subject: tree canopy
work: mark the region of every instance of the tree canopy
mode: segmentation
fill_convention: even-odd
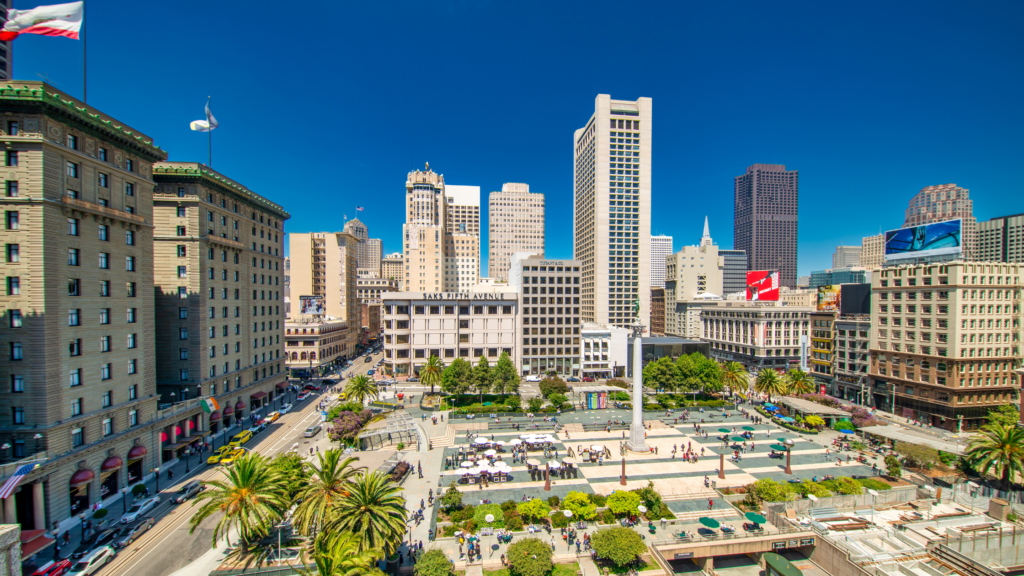
[[[606,506],[617,516],[622,516],[636,513],[638,506],[642,503],[642,499],[638,494],[629,491],[617,490],[607,497]]]
[[[647,547],[640,535],[633,529],[620,526],[599,529],[591,536],[591,543],[598,555],[611,561],[617,566],[622,567],[631,565],[647,551]]]
[[[524,538],[514,542],[508,547],[507,554],[509,565],[509,573],[513,576],[547,576],[553,568],[551,547],[537,538]]]
[[[518,394],[520,379],[519,373],[513,363],[507,352],[502,352],[491,374],[491,384],[493,392],[499,394]]]
[[[443,370],[441,377],[441,389],[446,393],[454,395],[461,395],[467,393],[472,385],[472,365],[468,362],[461,358],[456,358],[452,363]]]

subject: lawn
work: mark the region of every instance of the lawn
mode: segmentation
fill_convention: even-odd
[[[576,576],[580,566],[576,563],[572,563],[570,564],[554,564],[554,566],[550,576]],[[486,570],[482,573],[486,576],[511,576],[507,568],[502,568],[495,570]]]

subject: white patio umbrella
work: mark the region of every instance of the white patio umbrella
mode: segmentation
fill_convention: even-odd
[[[463,468],[471,468],[475,465],[472,462],[468,461],[464,461],[459,465]]]
[[[493,449],[490,449],[486,451],[483,453],[487,456],[495,456],[497,453],[497,451]]]
[[[490,441],[485,438],[481,437],[478,437],[473,440],[474,444],[482,445],[484,444],[488,444],[489,442]]]
[[[450,471],[446,474],[451,475],[455,475],[462,476],[466,475],[470,473],[468,470],[464,469],[460,469],[456,470]]]
[[[590,448],[591,451],[598,451],[602,452],[604,451],[604,447],[599,445],[592,445]]]
[[[507,443],[503,441],[496,441],[492,443],[499,446],[503,446]]]
[[[514,439],[510,441],[509,440],[508,444],[513,446],[522,444],[524,440],[518,439]]]
[[[562,465],[558,462],[553,460],[548,463],[549,468],[560,468],[561,466]]]

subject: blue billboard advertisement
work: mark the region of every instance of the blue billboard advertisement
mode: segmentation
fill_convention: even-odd
[[[885,234],[885,250],[884,257],[885,263],[907,259],[923,258],[935,256],[961,254],[962,248],[961,219],[934,223],[888,231]]]

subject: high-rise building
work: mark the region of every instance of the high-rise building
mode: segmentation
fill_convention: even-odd
[[[774,270],[780,272],[780,286],[795,287],[797,282],[799,180],[797,170],[788,171],[784,165],[764,164],[754,164],[748,168],[745,174],[735,178],[734,213],[734,249],[746,251],[748,270]]]
[[[841,245],[836,247],[832,260],[833,263],[832,268],[847,268],[860,266],[860,258],[862,246],[843,246]]]
[[[441,292],[446,289],[445,256],[447,226],[447,200],[443,175],[432,171],[427,162],[425,170],[415,170],[409,173],[406,184],[406,222],[403,226],[403,239],[405,262],[403,290],[428,293]]]
[[[723,298],[731,294],[740,293],[745,293],[747,285],[746,283],[747,261],[746,253],[742,250],[719,250],[719,255],[723,258],[724,262],[722,289],[722,294]]]
[[[382,271],[381,278],[394,280],[397,284],[397,289],[402,290],[405,275],[404,266],[404,257],[402,252],[388,254],[382,261]]]
[[[884,268],[873,275],[871,288],[870,361],[868,372],[873,382],[874,405],[880,409],[950,430],[975,430],[985,423],[990,411],[1004,404],[1019,405],[1020,380],[1014,370],[1023,359],[1017,336],[1021,320],[1020,306],[1015,303],[1022,287],[1021,279],[1024,266],[1017,264],[955,261],[946,263],[921,264]]]
[[[885,237],[883,233],[877,235],[869,236],[862,239],[860,259],[860,266],[866,269],[870,270],[883,267],[884,261],[884,251]]]
[[[290,258],[284,257],[283,266],[284,271],[282,284],[283,286],[284,302],[286,318],[291,315],[290,307]]]
[[[643,97],[635,101],[612,100],[608,94],[596,96],[594,113],[583,127],[574,132],[574,258],[582,262],[582,313],[584,322],[629,327],[635,322],[634,304],[639,303],[639,318],[650,318],[650,238],[652,131],[652,99]]]
[[[870,283],[872,274],[871,271],[862,267],[852,267],[841,269],[830,269],[815,271],[811,272],[808,288],[815,289],[821,286],[825,286],[845,284]]]
[[[905,213],[904,227],[914,226],[956,219],[962,219],[961,233],[964,259],[975,259],[973,252],[977,227],[977,223],[973,213],[973,202],[969,197],[969,190],[953,184],[945,184],[925,187],[911,199]]]
[[[658,235],[656,236],[651,236],[651,266],[650,270],[651,284],[652,288],[655,287],[663,288],[666,280],[665,271],[666,258],[673,252],[673,237],[665,235]]]
[[[147,135],[45,83],[19,80],[17,87],[0,91],[0,136],[4,149],[6,190],[0,198],[5,216],[4,288],[0,293],[0,308],[5,324],[1,337],[0,375],[6,384],[0,391],[0,411],[5,415],[0,434],[6,476],[12,474],[18,462],[37,465],[18,484],[19,492],[2,499],[4,523],[50,531],[50,522],[60,522],[62,531],[78,523],[77,515],[118,494],[121,487],[137,482],[162,462],[160,433],[200,418],[186,405],[170,414],[158,411],[154,292],[153,165],[167,156]]]
[[[1024,214],[998,217],[979,223],[978,228],[974,253],[977,260],[989,262],[1024,262]]]
[[[289,233],[289,256],[291,272],[292,316],[296,318],[302,316],[302,296],[317,296],[324,299],[324,315],[345,321],[349,329],[343,332],[348,340],[342,343],[351,354],[355,349],[361,323],[361,312],[357,281],[358,239],[346,232],[330,233]]]
[[[700,311],[706,301],[722,299],[725,259],[719,253],[718,246],[712,241],[706,221],[700,245],[686,247],[666,259],[666,279],[664,297],[664,332],[668,335],[690,338],[699,338],[701,334]]]
[[[381,271],[381,261],[383,257],[381,240],[369,237],[367,225],[357,219],[352,219],[345,223],[343,230],[356,238],[358,243],[357,266],[357,277],[362,278],[379,278]]]
[[[652,336],[665,336],[665,288],[651,287],[651,316],[650,323]]]
[[[518,183],[504,183],[500,192],[491,192],[489,196],[489,252],[488,271],[489,277],[501,281],[507,281],[512,255],[521,252],[534,254],[541,258],[545,257],[545,199],[543,193],[530,193],[528,184]]]
[[[509,276],[509,287],[520,293],[520,313],[523,332],[518,348],[522,375],[544,375],[552,371],[561,376],[580,376],[580,266],[577,260],[546,260],[528,253],[513,254]]]
[[[445,190],[447,201],[447,214],[446,225],[447,231],[445,251],[446,255],[444,269],[446,290],[453,291],[465,290],[477,285],[480,275],[480,187],[474,186],[446,185]]]
[[[194,162],[160,162],[152,168],[156,184],[154,200],[154,285],[156,296],[157,390],[165,401],[200,396],[215,397],[222,406],[238,406],[231,414],[209,414],[212,431],[268,404],[287,382],[283,337],[285,316],[282,281],[284,274],[284,223],[290,216],[283,208],[208,167]]]

